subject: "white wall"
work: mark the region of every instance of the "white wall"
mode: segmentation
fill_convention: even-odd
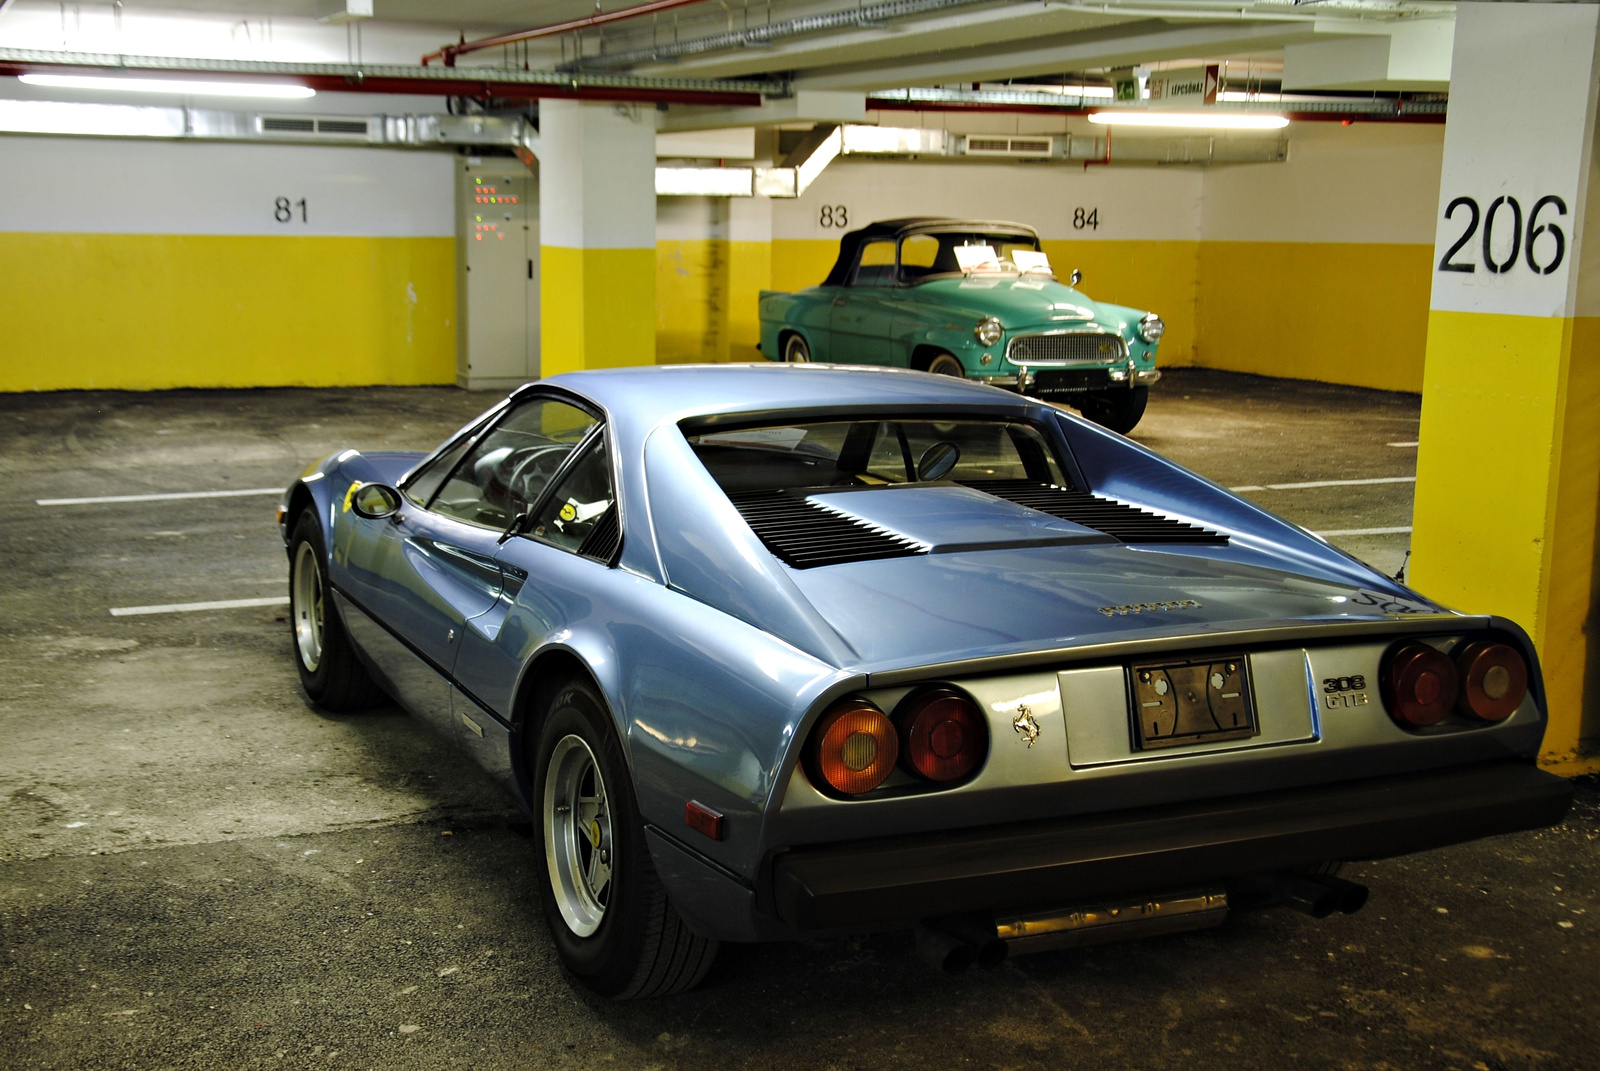
[[[256,236],[337,235],[384,237],[454,236],[452,157],[447,153],[346,147],[89,138],[5,136],[0,137],[0,232],[252,235]],[[278,221],[277,198],[290,200],[290,221]],[[305,221],[297,202],[306,200]]]

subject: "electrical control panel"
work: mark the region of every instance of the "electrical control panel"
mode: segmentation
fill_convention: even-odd
[[[458,157],[456,183],[458,302],[458,384],[469,389],[508,389],[539,376],[539,237],[537,175],[515,157]]]

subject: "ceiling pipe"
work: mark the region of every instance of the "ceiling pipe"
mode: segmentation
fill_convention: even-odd
[[[1333,106],[1327,109],[1309,109],[1304,105],[1275,106],[1268,100],[1255,105],[1296,122],[1340,122],[1346,125],[1359,122],[1442,124],[1446,121],[1446,110],[1442,104],[1411,104],[1397,100],[1392,108],[1361,108]],[[870,96],[866,100],[866,111],[954,113],[964,112],[1029,115],[1085,116],[1089,113],[1108,110],[1104,103],[1088,106],[1036,104],[966,100],[924,100]]]
[[[323,92],[362,93],[396,95],[467,97],[478,100],[521,101],[556,99],[742,107],[757,107],[764,101],[760,92],[676,89],[668,87],[587,85],[569,82],[540,82],[503,81],[488,77],[427,78],[377,75],[354,71],[349,74],[296,74],[286,80]],[[33,73],[68,74],[105,74],[105,67],[20,63],[0,61],[0,77]],[[206,72],[206,81],[243,80],[240,75],[223,72]]]
[[[706,0],[651,0],[651,2],[571,20],[468,42],[464,41],[454,45],[445,45],[435,52],[422,57],[421,64],[426,67],[434,60],[441,60],[446,67],[454,67],[457,57],[474,52],[505,46],[515,43],[582,30],[704,2]]]

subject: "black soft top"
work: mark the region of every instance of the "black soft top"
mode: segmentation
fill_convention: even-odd
[[[908,217],[874,222],[862,228],[847,233],[841,238],[839,254],[835,264],[821,286],[844,286],[861,246],[868,241],[923,231],[971,230],[984,233],[1014,232],[1032,237],[1037,240],[1038,234],[1032,227],[1014,222],[972,220],[949,217]]]

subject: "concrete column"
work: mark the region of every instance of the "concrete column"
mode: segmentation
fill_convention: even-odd
[[[656,111],[652,106],[546,100],[540,104],[540,166],[542,374],[550,375],[573,370],[655,363],[655,195],[654,180]]]
[[[1600,768],[1595,737],[1600,706],[1600,648],[1596,636],[1596,523],[1600,494],[1600,235],[1592,235],[1587,209],[1596,174],[1594,157],[1600,8],[1589,5],[1461,3],[1457,15],[1426,356],[1410,582],[1419,590],[1467,611],[1503,614],[1530,630],[1540,651],[1551,715],[1543,759],[1552,768],[1568,774]]]
[[[760,290],[772,288],[772,200],[762,196],[747,198],[731,198],[729,205],[728,290],[729,299],[727,359],[733,361],[759,361],[763,356],[757,348],[760,341],[758,302]]]

